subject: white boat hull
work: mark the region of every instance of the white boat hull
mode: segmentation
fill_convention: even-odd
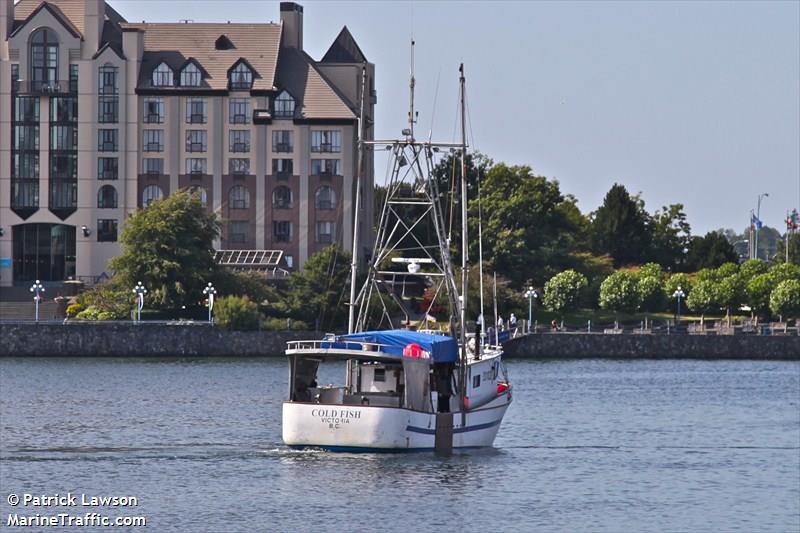
[[[313,404],[287,401],[283,405],[283,440],[289,446],[298,448],[313,447],[339,451],[375,451],[434,450],[436,414],[420,412],[402,408],[370,406]],[[453,448],[459,448],[492,446],[504,415],[511,401],[511,393],[509,389],[482,406],[466,412],[466,423],[462,427],[462,417],[460,412],[453,413]]]

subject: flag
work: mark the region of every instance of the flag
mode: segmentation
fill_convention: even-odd
[[[755,229],[760,230],[762,227],[762,222],[755,214],[751,214],[751,227],[755,227]]]
[[[800,226],[800,215],[796,209],[791,212],[786,221],[787,225],[787,230],[793,231],[798,229]]]

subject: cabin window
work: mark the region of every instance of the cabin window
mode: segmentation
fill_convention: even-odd
[[[477,376],[473,376],[472,382],[472,386],[473,388],[477,388],[480,386],[481,376],[479,375],[475,375]]]
[[[385,373],[385,369],[383,368],[377,368],[375,369],[374,370],[374,381],[377,382],[385,382],[386,380]]]

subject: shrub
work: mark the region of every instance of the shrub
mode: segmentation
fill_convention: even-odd
[[[637,288],[637,284],[638,280],[636,275],[630,272],[624,271],[618,271],[610,276],[602,283],[600,293],[600,306],[604,309],[608,309],[617,312],[632,312],[636,310],[640,304],[640,297]]]
[[[584,275],[572,270],[567,270],[552,277],[544,286],[544,294],[543,303],[550,310],[558,312],[563,312],[570,309],[576,308],[580,300],[582,293],[588,285],[588,280]]]
[[[83,310],[83,306],[78,303],[71,303],[66,309],[65,313],[66,317],[70,318],[74,318]]]
[[[260,325],[261,317],[257,304],[251,301],[245,296],[241,297],[237,296],[226,296],[216,300],[214,309],[215,321],[223,329],[246,331],[258,330]]]
[[[797,317],[800,313],[800,280],[794,279],[782,281],[773,291],[770,296],[770,309],[774,315],[779,315],[785,320],[789,314]]]

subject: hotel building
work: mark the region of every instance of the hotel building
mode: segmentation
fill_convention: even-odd
[[[363,73],[365,70],[365,139],[373,139],[374,70],[345,26],[319,62],[303,51],[303,7],[293,2],[281,2],[279,23],[129,23],[104,0],[0,0],[0,205],[0,286],[27,285],[36,278],[48,283],[80,278],[90,284],[108,275],[107,261],[120,252],[118,241],[126,216],[181,188],[196,188],[208,210],[217,213],[223,226],[216,250],[271,250],[271,265],[285,270],[300,269],[309,256],[335,241],[350,250],[353,235],[358,129]],[[373,157],[366,151],[359,220],[360,243],[372,245],[373,195]]]

